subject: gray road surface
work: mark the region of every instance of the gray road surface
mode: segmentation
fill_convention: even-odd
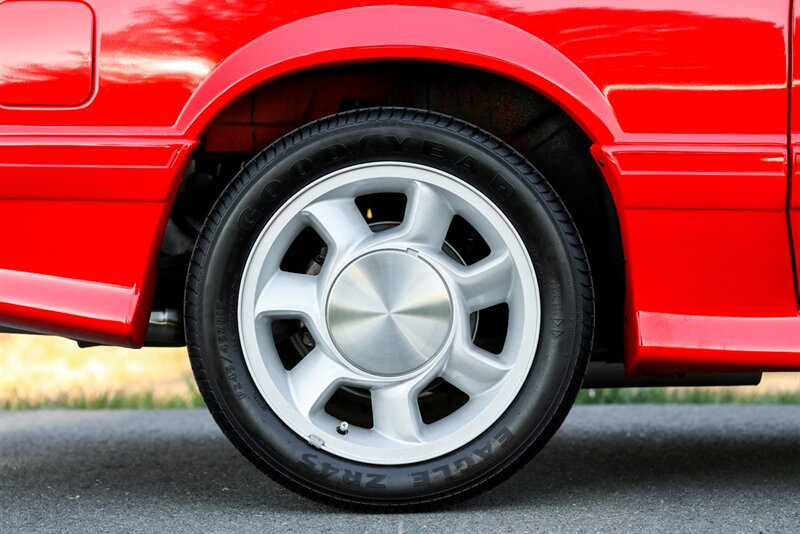
[[[374,516],[344,512],[298,497],[261,475],[231,447],[204,410],[146,411],[72,411],[0,412],[0,529],[4,532],[337,532],[695,532],[800,532],[800,406],[584,406],[574,409],[562,429],[540,455],[516,476],[487,494],[437,513]]]

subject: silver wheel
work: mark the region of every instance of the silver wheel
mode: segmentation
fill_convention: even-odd
[[[484,195],[454,176],[428,166],[388,161],[352,166],[320,178],[295,195],[274,214],[256,240],[245,265],[238,297],[238,323],[245,363],[262,397],[285,424],[313,446],[343,458],[373,464],[400,465],[439,457],[475,439],[496,421],[516,397],[530,371],[539,338],[541,305],[536,275],[521,238],[504,214]],[[356,198],[379,193],[399,194],[405,198],[404,216],[398,224],[375,232],[356,205]],[[456,215],[467,221],[488,246],[489,255],[469,265],[447,249],[445,237]],[[281,269],[297,237],[309,227],[324,241],[322,265],[302,273]],[[508,306],[504,342],[496,354],[473,343],[479,312],[497,305]],[[282,359],[273,334],[275,324],[288,320],[299,321],[307,332],[307,353],[289,369]],[[434,384],[444,382],[457,389],[466,400],[445,416],[428,422],[419,400]],[[342,388],[365,397],[371,410],[371,425],[359,425],[333,415],[326,407]]]

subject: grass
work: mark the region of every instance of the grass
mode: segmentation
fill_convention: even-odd
[[[104,391],[73,389],[52,394],[39,393],[38,395],[32,395],[28,392],[12,390],[4,393],[0,398],[0,410],[70,409],[84,409],[88,410],[103,409],[180,409],[205,407],[204,402],[191,374],[185,374],[183,378],[184,387],[176,392],[174,387],[169,390],[149,389],[140,390],[122,389]]]
[[[179,408],[202,407],[203,403],[194,381],[185,348],[152,348],[133,350],[116,347],[95,347],[81,350],[73,341],[55,337],[0,334],[0,409],[45,409],[50,408],[71,409]]]
[[[33,399],[29,397],[19,396],[10,396],[0,400],[0,409],[7,410],[57,409],[158,409],[181,408],[197,408],[205,406],[199,394],[193,395],[180,395],[162,396],[149,392],[107,392],[96,394],[75,393],[64,393],[54,396]]]
[[[137,350],[108,347],[81,349],[73,342],[62,338],[0,334],[0,409],[131,409],[186,408],[203,407],[203,402],[194,382],[185,348],[167,349],[152,348]],[[608,404],[669,403],[711,404],[732,403],[755,404],[800,404],[800,373],[774,373],[765,376],[759,387],[591,389],[580,391],[577,404]]]

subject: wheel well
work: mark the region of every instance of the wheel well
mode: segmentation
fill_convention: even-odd
[[[200,149],[196,152],[179,189],[159,256],[159,272],[154,306],[181,308],[188,257],[200,227],[217,196],[243,165],[259,151],[284,134],[306,123],[337,112],[372,106],[400,106],[422,108],[454,116],[483,128],[507,142],[528,158],[558,192],[575,221],[586,247],[594,279],[596,304],[595,360],[622,361],[622,339],[625,283],[623,254],[617,213],[605,182],[589,151],[591,140],[566,112],[547,98],[516,82],[493,74],[460,67],[426,63],[390,62],[342,66],[300,73],[264,85],[239,98],[217,116],[203,134]]]

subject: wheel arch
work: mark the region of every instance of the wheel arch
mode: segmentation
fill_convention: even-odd
[[[555,143],[558,150],[548,156],[552,132],[544,132],[524,148],[476,117],[440,107],[430,108],[475,123],[511,143],[545,173],[570,209],[584,238],[597,281],[598,315],[597,339],[606,359],[621,361],[625,277],[619,216],[615,200],[616,183],[607,183],[588,147],[613,141],[620,129],[607,98],[574,63],[546,42],[507,23],[481,15],[434,8],[387,6],[344,10],[304,19],[261,36],[224,61],[203,83],[184,108],[176,126],[190,138],[207,142],[210,130],[233,111],[251,123],[237,132],[249,140],[252,134],[254,153],[280,136],[270,136],[257,143],[252,115],[255,104],[234,109],[250,97],[295,79],[319,75],[318,82],[327,80],[325,73],[379,66],[428,65],[431,69],[448,68],[503,81],[516,98],[531,95],[551,105],[562,117],[557,127],[568,133]],[[581,160],[567,165],[558,162],[567,146]],[[370,105],[406,105],[410,103],[377,101]],[[299,98],[298,91],[283,91],[290,98]],[[297,127],[320,116],[308,115]],[[521,107],[525,102],[519,98],[510,105]],[[555,166],[561,166],[560,177],[553,176]]]
[[[199,138],[222,110],[259,86],[297,72],[350,63],[399,60],[445,63],[486,71],[515,81],[543,95],[564,109],[595,143],[607,143],[617,137],[621,130],[608,99],[576,65],[550,44],[510,24],[486,16],[441,8],[401,6],[381,6],[345,9],[306,18],[271,31],[252,41],[222,62],[204,81],[182,109],[175,126],[187,137]]]

